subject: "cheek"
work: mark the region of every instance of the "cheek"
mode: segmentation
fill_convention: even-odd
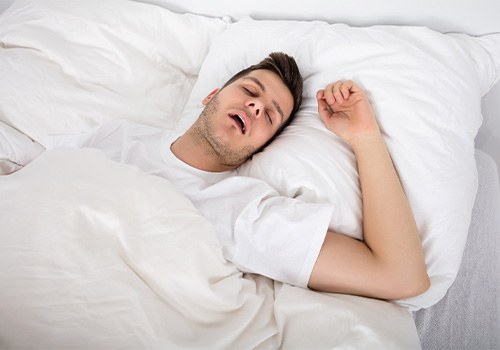
[[[255,139],[255,145],[258,147],[260,147],[264,145],[275,136],[275,131],[273,130],[268,130],[270,129],[267,130],[262,130]]]

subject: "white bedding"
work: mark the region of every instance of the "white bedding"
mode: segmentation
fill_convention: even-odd
[[[199,80],[188,108],[184,108],[204,62],[214,62],[214,56],[204,61],[216,40],[233,25],[218,18],[176,14],[158,7],[129,1],[75,2],[21,0],[0,17],[0,122],[0,169],[12,175],[0,176],[0,348],[101,348],[105,347],[154,348],[176,347],[193,348],[419,348],[418,338],[411,316],[405,308],[391,303],[359,297],[318,293],[273,282],[263,277],[243,275],[223,259],[211,224],[199,215],[186,198],[173,190],[166,180],[146,175],[138,169],[109,161],[96,150],[47,151],[30,163],[42,150],[30,138],[41,143],[47,134],[81,132],[109,119],[124,118],[168,129],[188,120],[200,99],[193,102],[206,86],[220,82],[208,79]],[[472,136],[482,120],[476,115],[467,122],[465,142],[468,187],[466,209],[474,196],[475,169],[471,168]],[[490,74],[474,86],[471,109],[476,112],[480,96],[498,77],[495,66],[483,65]],[[452,282],[461,251],[459,246],[452,260],[451,274],[444,281],[445,288]],[[349,176],[356,176],[347,151],[338,161],[344,161]],[[303,51],[300,62],[308,62],[310,52]],[[315,70],[306,66],[306,78]],[[468,221],[466,210],[461,229]],[[463,231],[457,242],[466,240]],[[221,81],[227,72],[216,77]]]
[[[235,73],[274,51],[284,51],[296,57],[304,79],[304,101],[294,120],[265,151],[256,155],[239,169],[240,174],[260,178],[273,186],[280,194],[312,202],[330,202],[335,208],[330,229],[362,240],[362,203],[355,158],[351,148],[324,127],[317,112],[316,91],[332,81],[352,79],[366,90],[416,219],[425,255],[431,286],[428,291],[416,297],[396,301],[414,310],[432,306],[444,296],[456,277],[465,245],[477,188],[477,173],[474,155],[474,139],[482,122],[481,97],[500,79],[500,33],[474,37],[463,34],[443,34],[424,27],[392,26],[376,26],[361,28],[323,22],[257,20],[247,17],[231,25],[215,39],[205,59],[181,120],[188,126],[200,112],[200,101],[213,86],[219,86]]]
[[[176,192],[167,180],[147,174],[134,167],[109,161],[99,150],[48,150],[21,170],[0,178],[0,332],[0,347],[5,348],[179,348],[335,348],[419,348],[419,343],[411,315],[402,308],[386,302],[358,297],[318,293],[277,283],[263,277],[243,275],[231,264],[224,260],[212,226],[183,195]]]
[[[1,16],[0,33],[1,62],[0,67],[0,94],[2,101],[0,108],[0,120],[14,126],[37,141],[42,142],[47,133],[77,133],[115,118],[122,118],[166,128],[173,126],[179,118],[197,76],[201,64],[214,37],[226,28],[227,23],[220,19],[191,15],[179,15],[155,6],[128,1],[108,0],[100,2],[74,1],[69,4],[64,1],[35,1],[19,0]]]

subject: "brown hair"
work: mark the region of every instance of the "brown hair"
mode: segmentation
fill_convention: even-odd
[[[268,141],[264,147],[272,141],[291,121],[302,102],[303,80],[298,67],[294,58],[282,52],[273,52],[266,58],[257,64],[248,67],[238,72],[226,82],[222,88],[247,75],[251,72],[259,69],[268,70],[278,75],[282,81],[287,87],[291,93],[293,98],[293,108],[290,116],[277,131],[275,135]]]

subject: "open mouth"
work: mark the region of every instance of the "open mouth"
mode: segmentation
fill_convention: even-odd
[[[241,130],[243,134],[245,134],[246,128],[246,126],[244,118],[237,114],[230,114],[230,117],[237,122],[237,123],[240,127],[240,131]]]

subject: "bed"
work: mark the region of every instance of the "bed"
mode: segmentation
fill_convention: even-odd
[[[185,10],[195,3],[114,1],[98,2],[17,1],[0,16],[0,175],[0,323],[0,348],[286,348],[405,348],[498,348],[498,264],[500,195],[497,166],[491,156],[475,147],[475,139],[482,124],[481,99],[496,86],[500,75],[500,34],[442,33],[423,26],[395,25],[357,26],[320,19],[235,15],[226,7],[207,11]],[[293,123],[267,148],[238,170],[241,175],[263,178],[282,194],[308,201],[331,201],[337,208],[331,227],[362,240],[359,185],[352,150],[322,128],[312,99],[317,88],[334,79],[354,79],[367,89],[420,230],[432,286],[425,294],[404,300],[384,301],[348,295],[315,292],[239,271],[223,257],[214,227],[171,182],[131,165],[114,162],[97,149],[45,149],[48,135],[82,133],[110,119],[123,119],[167,129],[185,129],[201,111],[201,98],[225,81],[234,72],[261,59],[272,50],[293,53],[305,78],[304,104]]]

